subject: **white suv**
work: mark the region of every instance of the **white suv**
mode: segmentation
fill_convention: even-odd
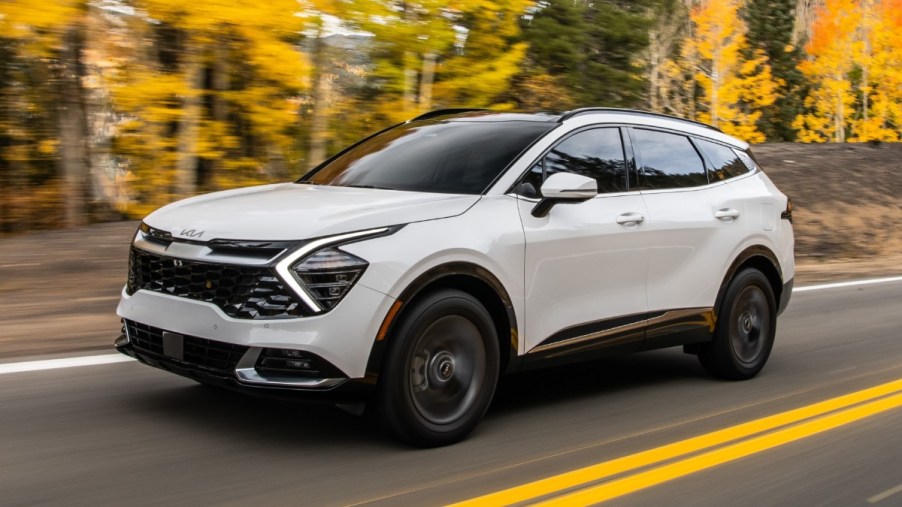
[[[746,380],[762,370],[773,344],[777,316],[789,302],[794,271],[791,204],[758,167],[745,143],[704,124],[638,111],[587,107],[559,115],[460,110],[435,111],[375,134],[337,154],[298,181],[213,193],[176,202],[151,214],[143,221],[132,244],[128,280],[117,309],[125,327],[116,348],[144,363],[206,383],[260,393],[281,394],[354,406],[368,401],[395,435],[417,446],[443,445],[462,439],[477,425],[490,403],[500,374],[535,364],[549,364],[680,345],[716,377]]]

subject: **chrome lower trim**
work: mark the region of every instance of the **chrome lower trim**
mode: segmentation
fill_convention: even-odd
[[[265,377],[261,375],[253,368],[244,368],[242,369],[236,369],[235,374],[238,381],[243,384],[258,386],[291,388],[302,389],[327,389],[336,387],[349,380],[344,378],[326,378],[322,379],[306,378],[272,377]]]
[[[309,378],[264,376],[256,371],[255,365],[262,351],[262,347],[251,347],[237,364],[234,374],[239,383],[253,386],[272,387],[296,389],[328,389],[336,387],[346,382],[348,378]]]
[[[649,319],[645,319],[621,326],[614,327],[564,340],[546,344],[540,345],[530,350],[529,354],[552,350],[563,347],[568,347],[591,341],[602,339],[606,337],[635,331],[645,327],[662,324],[666,322],[697,315],[703,311],[710,311],[710,308],[692,308],[690,309],[684,309],[668,311],[658,316]],[[713,331],[713,322],[708,323]]]
[[[586,342],[592,341],[616,334],[624,333],[640,329],[646,326],[650,320],[646,319],[640,321],[596,332],[560,341],[537,346],[529,351],[529,353],[536,353],[555,349],[567,346],[571,346]]]

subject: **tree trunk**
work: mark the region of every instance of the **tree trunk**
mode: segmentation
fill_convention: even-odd
[[[326,44],[322,39],[322,30],[320,30],[313,42],[314,84],[312,117],[309,137],[308,166],[312,168],[324,161],[326,157],[329,120],[329,107],[331,100],[331,72],[329,72],[330,61]]]
[[[414,63],[416,59],[416,53],[407,50],[404,55],[403,86],[403,107],[406,114],[409,114],[414,108],[416,101],[415,93],[417,76],[417,72],[414,67]]]
[[[186,197],[192,195],[196,192],[198,159],[196,152],[198,137],[198,119],[200,113],[201,97],[203,82],[203,67],[199,61],[198,49],[189,44],[185,44],[183,51],[184,62],[182,67],[187,91],[182,100],[183,115],[179,123],[178,136],[178,152],[174,192],[180,197]]]
[[[862,118],[866,123],[869,118],[869,95],[870,91],[869,74],[869,69],[871,62],[871,10],[872,6],[868,0],[864,0],[861,6],[863,11],[863,17],[861,30],[862,32],[861,36],[864,48],[864,61],[861,66],[862,76],[861,90],[862,98]]]
[[[659,97],[660,89],[659,79],[662,62],[659,55],[660,47],[659,35],[656,31],[652,31],[649,36],[649,76],[648,80],[649,86],[649,105],[651,111],[661,112]]]
[[[87,115],[87,143],[89,155],[90,177],[90,190],[88,194],[93,213],[100,214],[100,220],[111,218],[120,198],[116,189],[115,177],[113,173],[112,140],[113,133],[117,120],[111,100],[109,87],[103,84],[103,67],[95,66],[85,69],[91,78],[98,80],[100,84],[86,90],[85,110]],[[87,50],[105,52],[104,38],[111,26],[97,8],[89,6],[85,44]]]
[[[19,95],[14,88],[12,73],[15,55],[9,41],[0,40],[0,155],[0,198],[0,233],[11,232],[14,222],[14,207],[11,202],[15,184],[15,175],[22,173],[13,160],[8,156],[14,144],[14,139],[10,132],[15,116],[13,110],[16,106],[16,100]]]
[[[665,108],[669,106],[666,87],[666,77],[662,75],[662,69],[673,53],[681,27],[680,19],[675,11],[658,13],[658,20],[649,34],[648,59],[649,87],[649,106],[652,111],[663,112]],[[652,10],[649,15],[653,17],[656,13]]]
[[[432,94],[434,79],[436,64],[436,55],[430,52],[424,55],[422,67],[422,71],[419,96],[419,105],[421,110],[430,110],[432,107]]]
[[[213,49],[212,73],[210,87],[213,91],[210,103],[210,116],[216,123],[225,123],[228,119],[228,105],[223,95],[229,88],[229,66],[228,55],[225,44],[216,44]],[[213,191],[219,188],[218,182],[220,177],[222,162],[222,155],[208,161],[207,169],[200,180],[200,187],[205,191]]]
[[[835,133],[834,137],[836,143],[841,143],[845,142],[845,135],[844,126],[845,122],[844,113],[844,106],[841,94],[837,94],[836,112],[834,116]]]
[[[84,225],[87,220],[86,206],[87,178],[89,171],[89,160],[87,144],[87,124],[83,82],[85,71],[82,55],[85,37],[84,27],[81,21],[77,21],[65,32],[61,58],[60,73],[57,80],[59,103],[58,125],[60,144],[60,164],[61,178],[64,182],[65,218],[65,227],[74,227]]]
[[[271,142],[267,142],[266,148],[267,154],[267,172],[270,179],[274,181],[285,181],[289,177],[284,157],[280,149]]]

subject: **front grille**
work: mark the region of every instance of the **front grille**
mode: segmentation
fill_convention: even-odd
[[[133,294],[141,289],[215,304],[231,317],[246,319],[296,317],[304,315],[304,309],[277,277],[270,268],[200,262],[161,256],[133,247],[130,254],[127,294]]]
[[[246,346],[237,345],[186,335],[183,339],[183,362],[193,366],[221,373],[229,374],[233,373],[239,361],[248,350]],[[164,356],[163,348],[162,329],[128,320],[126,320],[125,325],[127,329],[130,343],[136,349],[157,356]]]

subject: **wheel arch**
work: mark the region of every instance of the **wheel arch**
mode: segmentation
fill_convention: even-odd
[[[501,360],[500,371],[504,373],[517,354],[519,344],[518,327],[513,303],[507,290],[497,277],[484,267],[468,262],[451,262],[434,267],[421,274],[403,290],[392,307],[384,317],[377,336],[371,349],[366,369],[366,377],[369,382],[376,383],[384,361],[385,352],[389,344],[395,325],[413,301],[430,292],[444,288],[452,288],[464,291],[476,298],[485,306],[492,318],[499,341]]]
[[[751,267],[761,271],[767,278],[771,285],[775,297],[777,308],[779,308],[783,296],[783,273],[776,255],[767,247],[760,245],[755,245],[745,249],[736,257],[724,276],[717,295],[714,308],[715,318],[719,315],[724,296],[729,283],[738,272],[744,268]]]

